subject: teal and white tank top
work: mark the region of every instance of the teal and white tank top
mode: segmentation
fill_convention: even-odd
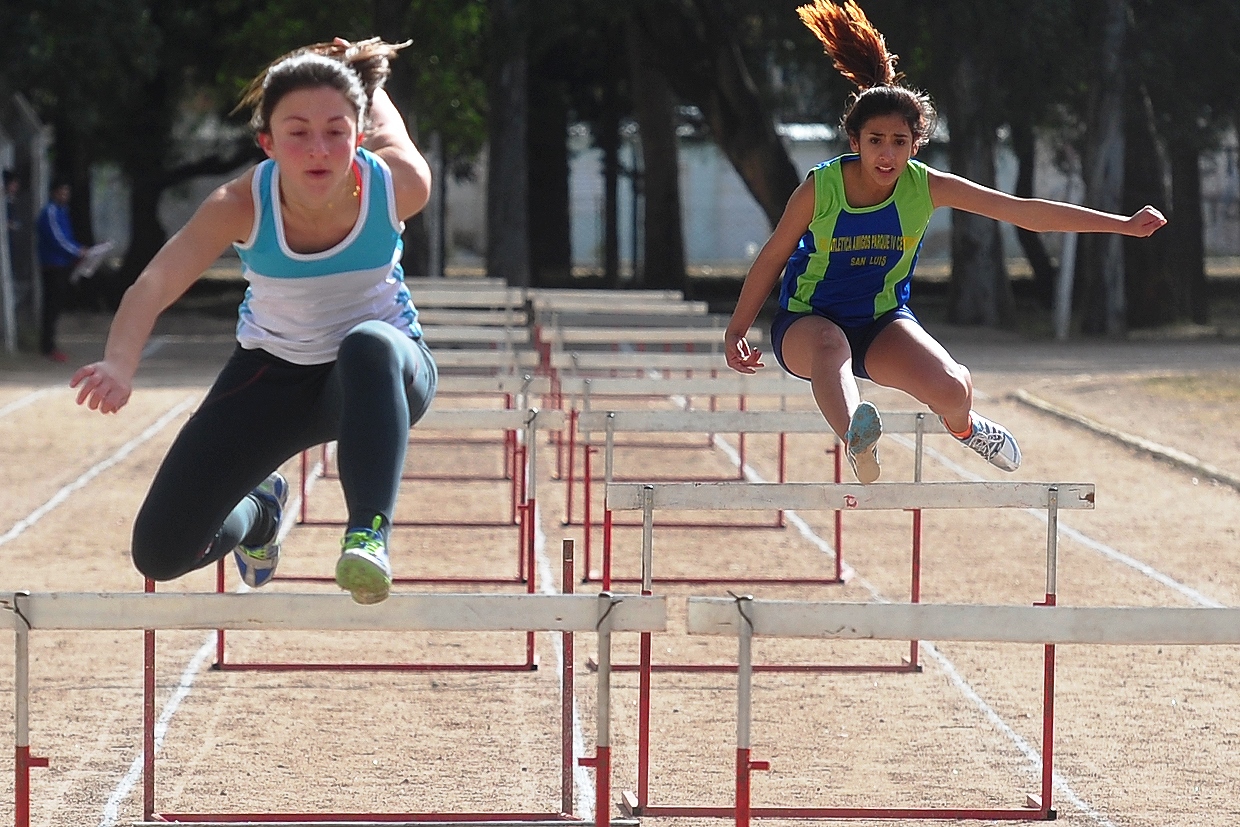
[[[922,240],[934,209],[930,195],[927,168],[921,162],[911,159],[898,180],[892,196],[880,204],[862,208],[849,207],[845,198],[842,165],[857,160],[857,155],[844,155],[817,165],[811,172],[815,188],[815,206],[812,221],[786,265],[781,283],[780,307],[795,313],[817,312],[844,327],[859,327],[908,302],[910,282]]]
[[[359,171],[361,208],[354,228],[342,241],[330,249],[314,253],[296,253],[287,246],[281,212],[278,166],[269,158],[256,168],[251,185],[256,219],[249,239],[235,246],[243,265],[243,274],[249,285],[239,311],[237,338],[242,348],[263,350],[295,364],[310,365],[334,361],[342,339],[357,323],[381,319],[415,339],[422,335],[414,303],[404,282],[401,264],[403,223],[397,217],[391,172],[382,158],[360,148],[355,159]]]

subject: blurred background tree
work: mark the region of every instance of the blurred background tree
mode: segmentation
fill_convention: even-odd
[[[378,0],[349,6],[262,0],[10,0],[0,11],[10,37],[0,59],[0,91],[24,93],[54,132],[54,168],[87,195],[94,164],[116,163],[129,187],[131,236],[122,271],[131,280],[172,230],[159,221],[160,196],[186,180],[235,172],[259,157],[241,116],[228,116],[241,86],[271,59],[299,45],[336,36],[413,41],[394,66],[390,89],[420,144],[436,164],[440,204],[448,181],[478,179],[486,166],[486,270],[513,283],[549,286],[574,284],[570,164],[583,145],[599,152],[599,285],[690,289],[682,178],[684,140],[712,142],[772,226],[805,171],[792,162],[783,124],[816,123],[835,128],[850,91],[796,15],[797,0]],[[1172,8],[1147,0],[941,0],[865,0],[863,7],[900,58],[908,83],[931,93],[943,117],[932,162],[989,186],[1000,184],[996,158],[1001,148],[1015,158],[1015,193],[1028,197],[1040,188],[1036,170],[1052,169],[1086,184],[1077,197],[1091,206],[1128,212],[1152,202],[1173,218],[1167,230],[1147,241],[1083,237],[1076,258],[1062,263],[1048,238],[1017,231],[1035,303],[1049,309],[1059,273],[1075,271],[1074,331],[1117,335],[1129,328],[1210,319],[1211,296],[1206,271],[1202,163],[1235,133],[1238,92],[1230,80],[1240,68],[1240,7],[1230,0],[1208,0]],[[993,220],[952,214],[946,319],[957,324],[1013,328],[1020,322],[1002,234]],[[412,277],[442,266],[446,223],[433,226],[421,216],[407,223],[405,265]],[[91,240],[89,198],[77,198],[74,219],[83,239]],[[620,217],[623,198],[631,205],[631,228]]]

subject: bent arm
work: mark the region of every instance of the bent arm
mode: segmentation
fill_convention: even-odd
[[[725,353],[729,365],[740,372],[753,373],[755,368],[761,366],[759,353],[750,350],[744,336],[754,322],[813,218],[815,199],[814,178],[807,178],[793,193],[775,229],[763,246],[747,273],[735,308],[725,332]]]
[[[404,121],[387,92],[382,88],[375,91],[371,103],[368,129],[362,145],[383,158],[391,170],[395,189],[397,211],[402,220],[419,212],[429,200],[430,186],[430,172],[428,164],[411,139]]]
[[[249,191],[250,172],[216,190],[199,208],[187,224],[168,240],[125,293],[110,326],[103,359],[79,369],[70,381],[70,387],[80,387],[77,402],[106,413],[115,412],[127,402],[142,353],[159,315],[182,295],[219,256],[228,245],[246,239],[253,222],[253,209]]]
[[[1005,222],[1036,232],[1058,231],[1062,232],[1113,233],[1142,237],[1148,236],[1165,224],[1166,220],[1158,210],[1148,206],[1131,216],[1124,216],[1057,201],[1035,198],[1021,198],[989,188],[952,174],[930,169],[929,176],[931,198],[936,207],[951,207]]]

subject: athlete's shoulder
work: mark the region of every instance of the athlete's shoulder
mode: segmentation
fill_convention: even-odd
[[[203,202],[195,216],[196,220],[207,221],[219,227],[228,227],[230,235],[240,240],[248,236],[254,221],[255,211],[253,192],[254,179],[261,164],[245,171],[212,191]]]

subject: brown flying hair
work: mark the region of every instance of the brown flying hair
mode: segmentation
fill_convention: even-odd
[[[390,74],[390,60],[410,43],[391,44],[376,37],[354,43],[341,40],[313,44],[294,50],[272,62],[247,85],[234,112],[248,108],[252,110],[250,125],[259,133],[270,131],[270,117],[277,103],[290,92],[306,88],[329,87],[341,92],[357,111],[359,126],[364,124],[371,96],[377,89],[382,88]]]
[[[827,0],[814,0],[796,10],[802,21],[822,43],[835,68],[859,89],[847,104],[840,126],[850,138],[859,138],[864,124],[872,117],[898,113],[908,123],[917,149],[926,143],[937,122],[937,114],[928,95],[903,85],[904,75],[896,71],[898,56],[888,51],[884,37],[872,24],[854,0],[845,0],[842,4]]]

